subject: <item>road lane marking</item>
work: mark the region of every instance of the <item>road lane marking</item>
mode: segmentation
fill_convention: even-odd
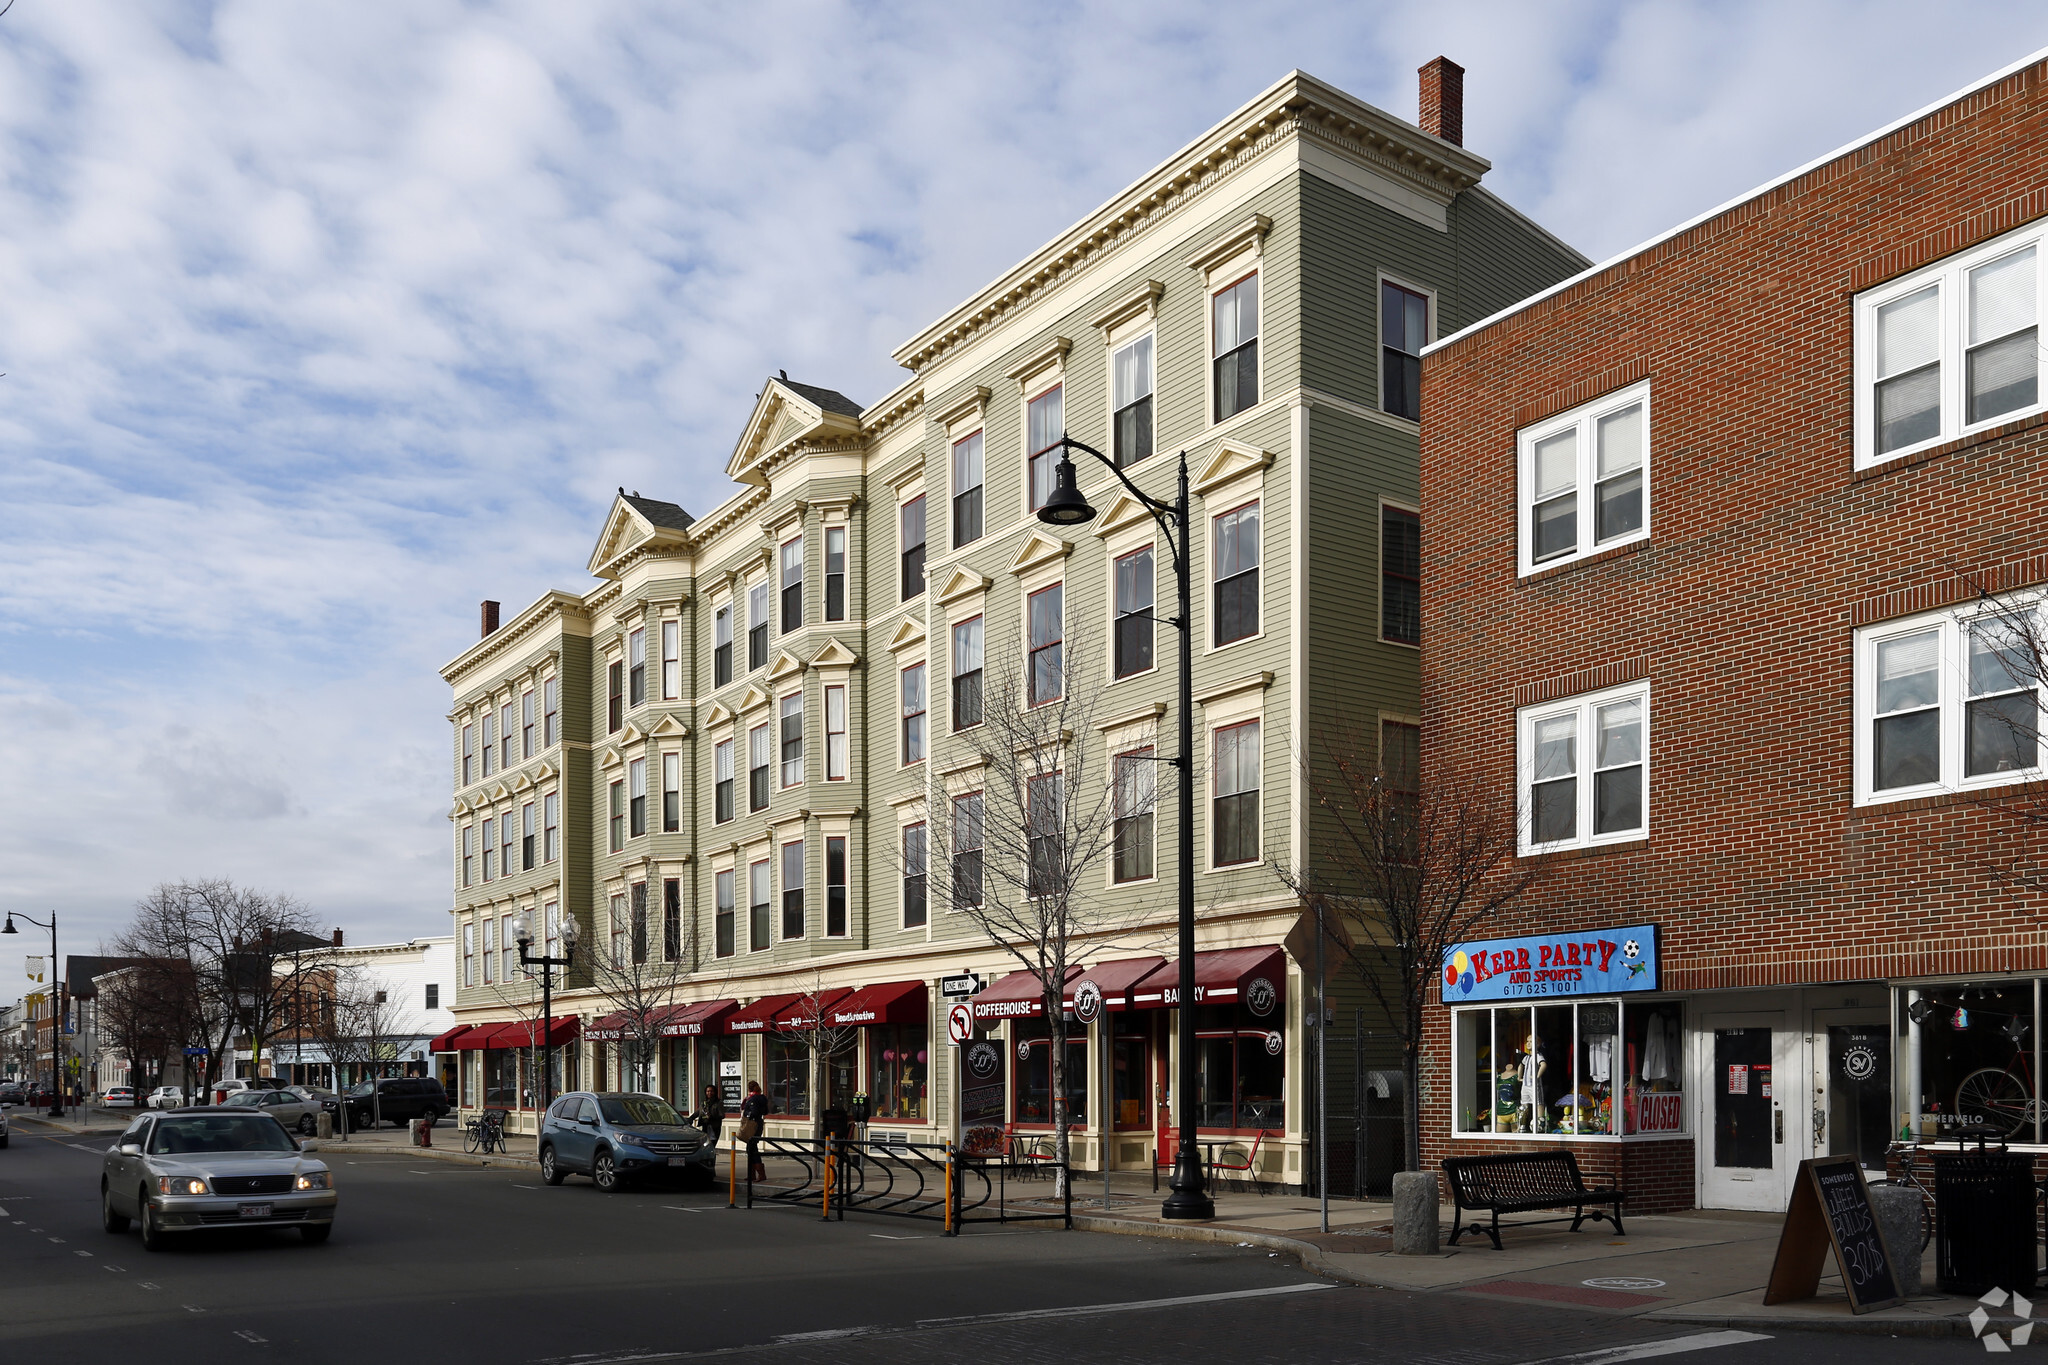
[[[1619,1365],[1623,1362],[1645,1359],[1772,1339],[1769,1335],[1735,1330],[1724,1330],[1552,1358],[1536,1362],[1531,1365]]]
[[[186,1304],[182,1305],[187,1312],[197,1314],[207,1311],[204,1307],[195,1305]]]
[[[267,1344],[267,1339],[250,1330],[238,1330],[233,1334],[251,1343]]]
[[[1297,1284],[1160,1299],[919,1320],[914,1324],[919,1329],[1038,1319],[1094,1315],[1268,1297],[1334,1289],[1337,1285],[1326,1282],[1306,1282]]]
[[[665,1209],[695,1213],[699,1213],[708,1211],[704,1209],[685,1206],[659,1206]]]
[[[51,1236],[47,1239],[53,1243],[62,1244],[66,1239],[59,1237]]]
[[[75,1250],[74,1255],[82,1257],[91,1258],[93,1253],[83,1250]]]
[[[153,1282],[136,1282],[138,1288],[149,1290],[156,1290],[161,1289],[159,1285]]]
[[[885,1240],[926,1240],[925,1235],[902,1235],[882,1234],[876,1233],[869,1236]]]

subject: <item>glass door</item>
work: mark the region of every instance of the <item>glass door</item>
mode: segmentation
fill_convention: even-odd
[[[1788,1090],[1798,1082],[1793,1064],[1795,1036],[1786,1028],[1784,1011],[1709,1016],[1700,1052],[1705,1070],[1701,1085],[1704,1104],[1702,1203],[1704,1207],[1772,1211],[1784,1210],[1791,1162],[1787,1126]]]
[[[1813,1091],[1811,1119],[1815,1154],[1856,1156],[1866,1171],[1882,1173],[1885,1152],[1891,1140],[1892,1052],[1885,1012],[1881,1009],[1814,1009],[1812,1027]]]

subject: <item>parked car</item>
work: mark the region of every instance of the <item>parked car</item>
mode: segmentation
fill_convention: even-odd
[[[7,1113],[4,1109],[0,1109],[0,1149],[6,1148],[10,1137],[10,1125]]]
[[[107,1108],[135,1108],[138,1102],[136,1089],[126,1086],[115,1086],[105,1091],[102,1097],[101,1106]]]
[[[402,1126],[417,1118],[429,1117],[437,1122],[454,1108],[439,1080],[422,1077],[393,1077],[376,1081],[374,1118]],[[351,1127],[365,1128],[373,1125],[373,1094],[370,1081],[363,1081],[349,1090],[346,1097]]]
[[[18,1105],[26,1103],[28,1098],[27,1092],[23,1086],[18,1083],[0,1084],[0,1106],[11,1105]]]
[[[337,1200],[331,1171],[322,1161],[303,1153],[291,1135],[267,1113],[246,1108],[193,1107],[138,1116],[105,1153],[100,1195],[106,1232],[124,1233],[131,1221],[139,1221],[145,1250],[163,1250],[172,1236],[221,1227],[296,1227],[307,1242],[324,1243],[331,1235]]]
[[[144,1102],[145,1107],[154,1110],[164,1110],[183,1106],[185,1102],[184,1090],[177,1086],[163,1085],[152,1090]]]
[[[560,1185],[569,1173],[586,1174],[599,1189],[613,1193],[630,1181],[659,1177],[677,1178],[686,1189],[707,1189],[715,1183],[717,1150],[661,1096],[628,1092],[573,1092],[558,1099],[546,1112],[540,1136],[541,1175],[547,1185]]]
[[[218,1106],[225,1103],[229,1095],[245,1090],[281,1090],[287,1088],[287,1083],[283,1078],[271,1077],[225,1078],[214,1081],[208,1091],[212,1104]]]
[[[225,1107],[233,1109],[253,1109],[269,1114],[285,1127],[305,1136],[312,1136],[316,1131],[316,1117],[323,1107],[320,1101],[308,1098],[292,1090],[252,1090],[237,1091],[229,1096]]]

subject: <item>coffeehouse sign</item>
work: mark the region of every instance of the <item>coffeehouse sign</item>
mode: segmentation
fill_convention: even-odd
[[[1645,992],[1660,989],[1658,934],[1655,924],[1562,934],[1547,934],[1468,942],[1453,946],[1445,955],[1441,993],[1446,1004]]]

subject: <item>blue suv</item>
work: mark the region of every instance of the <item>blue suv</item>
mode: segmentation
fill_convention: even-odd
[[[601,1191],[616,1192],[626,1181],[660,1176],[678,1178],[685,1189],[707,1190],[715,1183],[717,1152],[704,1136],[659,1095],[627,1092],[572,1092],[557,1099],[547,1112],[541,1129],[539,1150],[542,1179],[550,1186],[559,1186],[570,1173],[586,1174]]]

